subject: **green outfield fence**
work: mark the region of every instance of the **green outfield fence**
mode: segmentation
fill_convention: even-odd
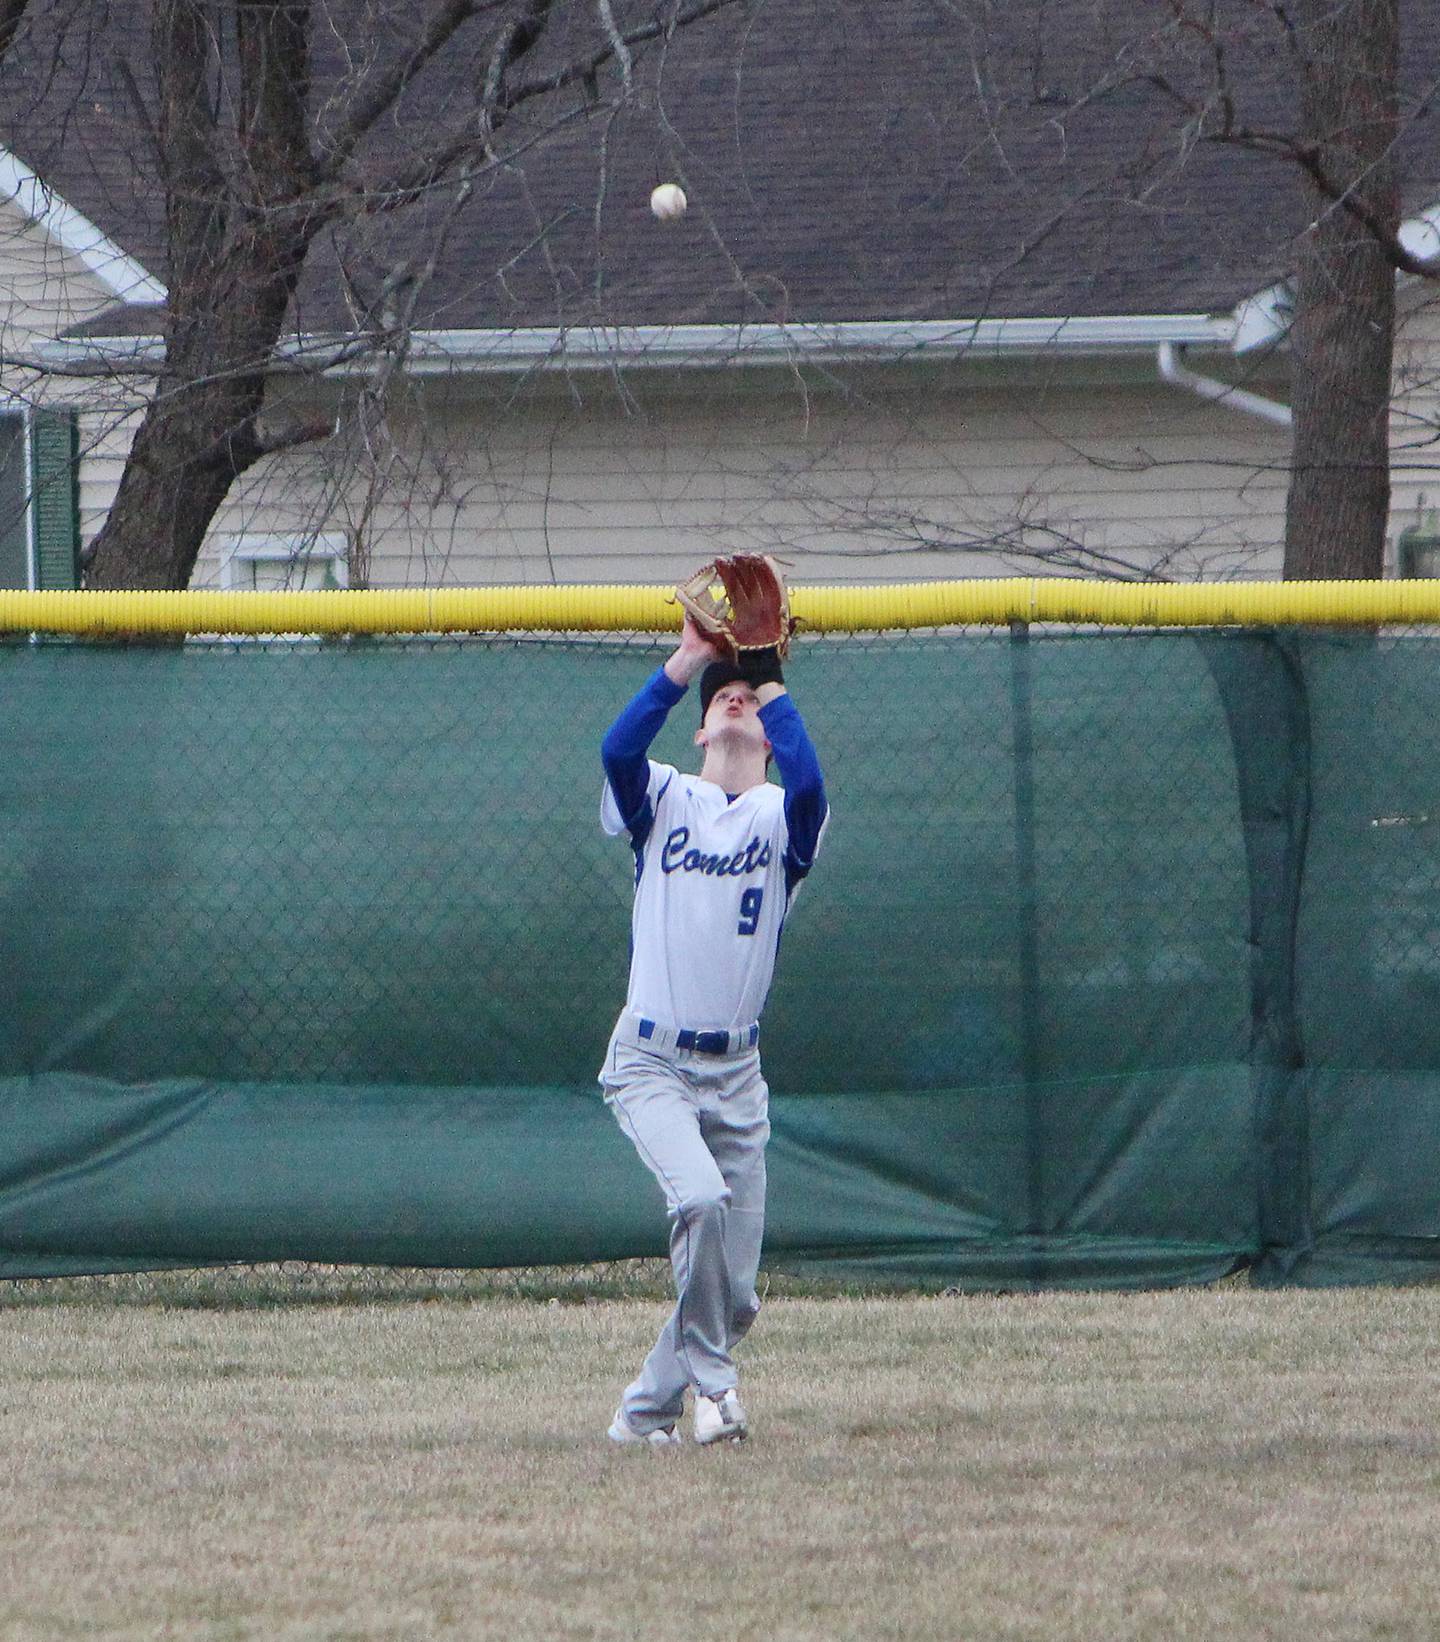
[[[788,927],[761,1043],[774,1098],[768,1265],[867,1279],[990,1288],[1153,1286],[1243,1272],[1268,1285],[1413,1280],[1440,1270],[1440,626],[1385,626],[1367,604],[1364,624],[1083,627],[1027,618],[961,628],[839,632],[813,620],[787,671],[825,766],[833,816],[824,852]],[[11,632],[0,651],[0,1276],[19,1277],[273,1260],[470,1268],[606,1260],[664,1252],[660,1198],[601,1105],[593,1077],[625,988],[632,857],[598,830],[599,740],[612,715],[670,648],[663,633],[203,639],[148,645]],[[660,737],[655,756],[687,765],[695,712],[687,700]]]

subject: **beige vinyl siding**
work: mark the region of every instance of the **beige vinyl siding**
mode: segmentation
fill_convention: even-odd
[[[1417,282],[1401,288],[1395,360],[1395,391],[1391,420],[1392,470],[1391,518],[1387,546],[1387,570],[1394,571],[1398,555],[1396,545],[1400,532],[1417,522],[1422,509],[1440,508],[1440,305],[1433,284]]]
[[[848,396],[825,388],[802,394],[791,376],[763,385],[730,377],[665,383],[631,378],[628,403],[604,380],[589,378],[572,397],[541,390],[499,410],[465,387],[430,385],[396,426],[387,479],[367,496],[366,467],[337,439],[324,449],[286,457],[247,477],[215,525],[215,534],[345,528],[368,540],[375,585],[672,580],[718,551],[769,551],[787,557],[804,580],[855,582],[977,575],[1118,570],[1157,563],[1174,578],[1277,574],[1283,530],[1287,431],[1156,383],[1015,389],[853,382]],[[219,563],[212,551],[197,569],[197,581],[214,581]],[[1071,554],[1060,562],[1036,556],[1059,547]]]
[[[96,315],[114,301],[99,280],[10,202],[0,204],[0,315],[5,353],[11,358],[28,353],[36,341]],[[16,369],[12,364],[5,369],[5,384],[14,392],[34,383],[34,373]]]
[[[82,411],[79,420],[81,463],[79,494],[79,525],[82,548],[90,543],[103,524],[116,493],[132,439],[140,418],[141,410],[107,406]]]
[[[33,354],[36,344],[111,307],[115,299],[94,275],[11,204],[0,205],[0,312],[4,349],[10,360],[0,377],[7,402],[38,406],[74,406],[79,412],[81,540],[89,541],[109,508],[134,427],[135,386],[101,377],[52,376],[15,362]]]
[[[52,375],[25,361],[35,359],[37,345],[112,305],[114,298],[101,281],[77,258],[62,248],[11,202],[0,203],[0,344],[7,360],[0,372],[0,407],[6,410],[63,411],[133,398],[132,391],[102,380]],[[68,480],[69,432],[57,447],[53,422],[32,422],[32,459],[46,465],[45,491],[27,526],[34,534],[35,570],[48,585],[68,585],[74,576],[73,537],[75,522],[68,493],[61,497],[54,485]],[[102,477],[91,506],[101,513],[113,494],[113,483]],[[83,489],[91,473],[86,459],[87,435],[80,427],[80,473]],[[37,447],[37,431],[51,430]]]

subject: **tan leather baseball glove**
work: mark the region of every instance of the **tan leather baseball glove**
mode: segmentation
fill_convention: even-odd
[[[788,593],[780,562],[767,555],[743,554],[717,558],[675,588],[675,596],[705,634],[720,641],[737,655],[744,651],[774,648],[780,658],[786,656],[797,621],[790,615]]]

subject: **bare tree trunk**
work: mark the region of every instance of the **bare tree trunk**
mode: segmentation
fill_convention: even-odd
[[[1381,576],[1390,494],[1389,441],[1395,274],[1386,246],[1399,225],[1398,191],[1389,156],[1397,128],[1398,0],[1302,0],[1303,82],[1300,151],[1316,220],[1302,242],[1296,319],[1291,334],[1294,365],[1294,450],[1287,513],[1284,572],[1287,579]]]
[[[176,588],[188,585],[201,539],[236,478],[262,454],[254,426],[265,386],[262,375],[184,389],[150,407],[139,428],[110,513],[96,540],[87,570],[86,585],[95,588]]]
[[[240,70],[240,143],[224,146],[217,121],[211,69],[222,46],[214,33],[219,12],[202,0],[156,0],[154,42],[160,73],[158,139],[166,186],[168,240],[172,254],[165,371],[141,423],[113,506],[95,543],[85,579],[94,588],[186,586],[206,528],[232,485],[267,450],[257,428],[267,375],[314,228],[302,202],[311,170],[306,126],[311,8],[297,0],[258,0],[236,9],[235,51]]]

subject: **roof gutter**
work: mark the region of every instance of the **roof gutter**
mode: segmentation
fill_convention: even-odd
[[[751,366],[872,362],[880,364],[1013,357],[1055,352],[1091,356],[1145,352],[1163,338],[1187,345],[1229,347],[1231,322],[1206,315],[1173,315],[910,322],[660,326],[420,333],[412,350],[413,368],[511,371],[548,363],[566,368],[661,367],[686,369],[741,365]]]
[[[1161,343],[1228,350],[1234,338],[1234,319],[1229,315],[1159,315],[902,322],[546,328],[415,331],[409,338],[405,369],[419,375],[528,372],[541,369],[700,368],[999,359],[1063,353],[1074,358],[1147,354]],[[52,367],[147,371],[163,361],[163,340],[155,337],[69,337],[37,344],[37,355]],[[336,376],[365,375],[385,349],[383,336],[310,335],[290,340],[276,349],[280,364]]]

